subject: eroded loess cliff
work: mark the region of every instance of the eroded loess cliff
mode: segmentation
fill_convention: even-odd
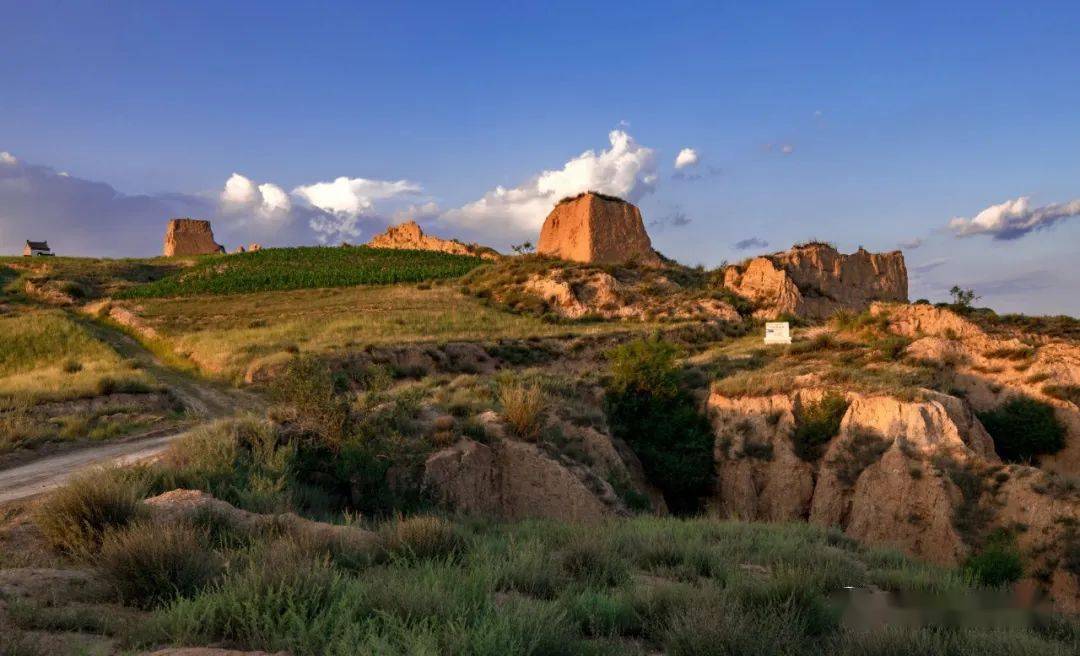
[[[743,264],[730,266],[724,271],[724,286],[758,305],[755,315],[761,318],[771,318],[787,315],[816,319],[827,318],[839,310],[863,311],[874,301],[907,301],[908,279],[902,252],[872,253],[861,249],[851,254],[842,254],[828,244],[812,243],[794,247],[790,250],[753,258]]]
[[[813,389],[761,397],[732,397],[713,392],[706,403],[716,433],[716,485],[709,507],[716,516],[769,521],[803,520],[841,528],[848,536],[873,545],[891,546],[911,555],[947,565],[957,565],[981,548],[993,530],[1004,529],[1014,533],[1028,566],[1026,571],[1046,588],[1062,608],[1080,608],[1077,565],[1068,559],[1080,546],[1075,527],[1080,520],[1080,493],[1032,465],[1004,465],[995,453],[992,440],[964,399],[926,390],[919,399],[908,401],[886,396],[848,394],[838,432],[810,457],[798,441],[807,437],[796,430],[807,407],[819,403],[826,391]]]

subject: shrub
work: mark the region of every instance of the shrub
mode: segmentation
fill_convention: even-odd
[[[314,432],[324,440],[327,445],[336,448],[342,440],[348,415],[347,401],[338,394],[335,378],[326,364],[313,357],[300,357],[290,361],[282,375],[276,378],[270,394],[273,400],[292,409],[295,422],[302,428]]]
[[[1039,455],[1054,453],[1065,447],[1065,430],[1054,414],[1054,409],[1052,405],[1027,397],[1021,396],[1011,399],[990,412],[978,413],[978,417],[993,439],[997,453],[1004,460],[1011,462],[1022,462],[1029,461]]]
[[[674,512],[692,512],[698,509],[700,497],[708,491],[713,475],[713,436],[708,421],[699,412],[693,396],[680,385],[680,372],[676,359],[678,351],[674,344],[658,339],[640,339],[620,346],[611,352],[612,377],[606,394],[606,407],[610,426],[614,435],[626,441],[639,457],[648,476],[663,492],[669,508]]]
[[[464,550],[466,544],[464,538],[451,523],[444,519],[432,516],[416,516],[408,518],[401,518],[385,523],[380,530],[383,547],[388,554],[409,559],[435,559],[456,556]]]
[[[1023,565],[1019,550],[1012,535],[1004,532],[999,532],[989,538],[982,549],[968,558],[964,567],[965,573],[976,583],[993,587],[999,587],[1019,580],[1023,574]]]
[[[100,470],[76,476],[66,485],[56,490],[45,499],[35,512],[35,521],[41,530],[47,544],[60,552],[77,556],[86,556],[96,551],[104,535],[108,530],[123,527],[136,518],[139,513],[140,490],[138,484],[127,478],[122,470]]]
[[[137,523],[126,528],[108,532],[104,537],[97,561],[106,581],[111,585],[123,602],[146,608],[163,604],[177,597],[194,594],[212,580],[219,571],[219,564],[214,554],[205,545],[209,540],[208,532],[199,530],[187,524],[160,525],[148,523]]]
[[[69,358],[64,361],[62,365],[62,370],[66,373],[76,373],[82,370],[83,367],[81,363],[76,360]]]
[[[803,404],[796,413],[796,427],[792,437],[795,453],[805,461],[813,461],[820,457],[823,446],[839,433],[841,420],[847,410],[849,403],[843,395],[835,392],[828,392],[819,401]]]
[[[513,433],[520,438],[530,441],[535,441],[543,425],[543,415],[546,404],[543,392],[538,385],[506,384],[500,388],[498,398],[503,410],[503,416]]]

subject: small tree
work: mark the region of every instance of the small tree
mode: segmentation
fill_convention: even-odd
[[[519,255],[523,255],[531,253],[535,251],[535,247],[531,241],[526,241],[519,244],[511,245],[511,250]]]
[[[981,296],[976,295],[973,289],[963,289],[956,284],[948,291],[953,299],[953,305],[961,309],[967,309],[971,308],[973,303],[981,298]]]

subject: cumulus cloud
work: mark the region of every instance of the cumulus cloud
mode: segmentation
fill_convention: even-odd
[[[695,149],[687,147],[682,149],[676,156],[674,165],[676,169],[682,169],[694,166],[699,163],[699,155]]]
[[[917,237],[912,239],[900,242],[899,245],[902,249],[909,250],[914,250],[919,248],[926,242],[922,237]]]
[[[405,180],[389,181],[343,177],[331,181],[298,186],[291,193],[322,213],[311,218],[308,223],[320,242],[327,243],[339,240],[354,239],[362,234],[361,222],[377,220],[379,215],[376,205],[381,201],[419,193],[423,190],[419,184]]]
[[[657,177],[654,150],[637,144],[627,132],[617,129],[609,133],[610,148],[599,152],[588,150],[567,162],[559,169],[545,170],[521,185],[513,188],[497,187],[477,200],[443,214],[441,220],[460,226],[506,237],[534,236],[553,206],[562,198],[590,190],[617,196],[635,202],[655,188]]]
[[[254,212],[257,216],[274,219],[287,219],[293,204],[288,195],[282,188],[275,184],[267,183],[256,185],[252,180],[238,173],[233,173],[226,183],[220,199],[227,210],[241,210]]]
[[[404,180],[387,181],[358,178],[349,178],[342,176],[332,181],[299,186],[292,190],[294,194],[306,200],[313,206],[332,213],[346,215],[357,215],[370,212],[374,208],[375,202],[402,195],[419,193],[423,190],[419,184]]]
[[[757,237],[753,237],[745,239],[739,241],[734,244],[734,248],[737,250],[763,249],[768,247],[768,242]]]
[[[0,151],[0,165],[14,165],[18,163],[18,159],[13,155],[6,151]]]
[[[985,208],[971,219],[961,217],[953,218],[947,226],[958,236],[963,237],[984,234],[989,235],[998,240],[1011,240],[1020,238],[1033,231],[1049,228],[1060,221],[1080,215],[1080,199],[1064,203],[1058,203],[1032,208],[1028,195]]]

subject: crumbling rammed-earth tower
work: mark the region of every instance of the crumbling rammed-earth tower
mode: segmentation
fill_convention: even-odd
[[[209,221],[186,218],[176,218],[169,221],[164,240],[163,255],[168,256],[183,256],[225,253],[225,248],[215,242],[211,225]]]
[[[647,264],[658,264],[662,261],[653,249],[638,208],[625,200],[591,191],[561,200],[544,221],[537,249],[539,254],[566,260],[589,263],[616,264],[635,261]]]

